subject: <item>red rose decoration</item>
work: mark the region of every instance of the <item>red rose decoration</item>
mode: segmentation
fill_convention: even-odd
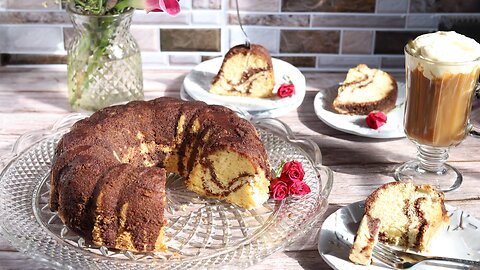
[[[270,197],[276,200],[281,200],[285,198],[290,195],[301,196],[310,193],[311,191],[310,187],[303,180],[305,174],[302,163],[297,161],[289,161],[291,162],[282,163],[282,170],[277,172],[277,178],[273,179],[270,183]]]
[[[366,120],[366,124],[371,128],[376,130],[377,129],[384,125],[387,121],[387,116],[382,112],[371,112],[367,115]]]
[[[301,181],[291,181],[288,186],[290,196],[291,195],[300,196],[305,195],[311,192],[311,190],[310,188],[305,182]]]
[[[302,181],[305,173],[301,162],[295,161],[291,161],[286,163],[285,163],[282,169],[280,178],[291,181]]]
[[[271,197],[275,200],[281,200],[285,198],[289,195],[289,191],[287,183],[279,178],[277,178],[272,181],[271,180],[270,187]]]
[[[289,97],[295,94],[295,88],[294,84],[290,83],[282,83],[278,89],[277,92],[277,94],[280,98]]]

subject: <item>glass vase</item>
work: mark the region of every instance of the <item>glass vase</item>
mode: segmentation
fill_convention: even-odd
[[[74,35],[68,47],[68,99],[73,111],[95,111],[108,106],[134,100],[143,100],[143,80],[140,50],[129,30],[134,10],[130,10],[122,14],[97,16],[79,14],[72,7],[68,7],[67,11],[72,21],[74,28]]]

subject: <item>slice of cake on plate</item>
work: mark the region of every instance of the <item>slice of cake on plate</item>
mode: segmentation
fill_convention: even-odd
[[[225,56],[220,69],[214,78],[209,92],[214,94],[230,96],[244,96],[261,98],[272,97],[275,82],[271,57],[267,49],[258,44],[250,44],[250,46],[241,44],[231,48]]]
[[[358,66],[349,70],[345,80],[342,85],[338,88],[338,93],[333,103],[334,109],[339,113],[343,114],[366,115],[373,111],[381,111],[386,113],[395,107],[398,89],[395,79],[387,73],[378,69],[370,69],[366,64],[359,64]]]
[[[410,182],[391,182],[383,185],[372,193],[365,201],[364,215],[354,240],[353,247],[350,253],[349,259],[353,262],[358,264],[367,265],[371,263],[372,250],[377,240],[383,243],[395,245],[420,252],[427,251],[433,237],[445,226],[449,223],[449,219],[444,203],[444,194],[436,191],[431,185],[415,185]]]

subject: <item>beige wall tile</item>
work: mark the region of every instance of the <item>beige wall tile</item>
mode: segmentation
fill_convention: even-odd
[[[56,10],[60,9],[60,2],[55,0],[3,0],[1,1],[6,1],[6,5],[7,9],[29,9],[48,10]]]
[[[239,4],[239,10],[242,11],[267,11],[276,12],[280,11],[280,6],[281,0],[238,0]],[[236,1],[234,0],[230,0],[230,3],[229,8],[232,10],[236,10]]]
[[[71,22],[66,12],[62,11],[57,11],[39,12],[35,11],[21,12],[7,11],[5,12],[0,12],[0,23],[5,24],[67,24]]]
[[[321,15],[312,15],[312,26],[317,27],[353,27],[357,28],[364,27],[375,28],[373,27],[386,28],[405,28],[406,15],[362,15],[364,14],[356,15],[348,14],[350,15],[324,14]]]
[[[161,47],[161,51],[220,51],[220,29],[161,29],[160,32]]]
[[[287,53],[338,53],[339,49],[340,31],[320,30],[281,30],[280,35],[280,52]]]
[[[428,14],[430,13],[422,14],[417,13],[413,14],[408,14],[406,24],[407,28],[435,28],[435,30],[438,26],[439,21],[440,17],[438,15],[434,14]]]
[[[398,57],[382,57],[381,64],[382,68],[393,68],[404,69],[405,65],[405,59],[403,55],[402,55]]]
[[[195,65],[200,63],[201,61],[201,56],[197,54],[193,54],[189,55],[171,55],[169,58],[169,63],[172,65]]]
[[[310,15],[261,15],[249,14],[247,15],[241,15],[242,25],[251,25],[274,26],[280,26],[301,27],[308,27],[310,24]],[[238,24],[238,17],[234,14],[229,14],[229,24]]]
[[[374,34],[373,31],[343,31],[342,44],[342,54],[371,54],[373,51],[373,38]]]
[[[221,7],[221,0],[192,0],[192,8],[195,9],[220,9]]]
[[[189,17],[186,12],[178,14],[177,16],[170,16],[164,13],[159,12],[153,13],[154,12],[148,13],[139,10],[134,12],[133,19],[133,24],[162,25],[166,24],[170,24],[187,25],[189,22]]]
[[[278,57],[278,58],[291,64],[297,67],[305,67],[314,68],[316,64],[316,57],[293,57],[287,56],[289,57]]]
[[[169,59],[168,55],[164,53],[152,52],[142,52],[141,55],[142,60],[142,64],[151,64],[156,65],[167,66],[169,63]]]
[[[380,58],[377,56],[353,56],[347,57],[340,55],[323,55],[318,57],[317,66],[320,68],[326,68],[343,69],[347,70],[348,69],[356,66],[361,63],[365,64],[372,68],[376,68],[380,67]]]
[[[259,28],[249,27],[244,29],[245,30],[251,42],[260,44],[272,53],[279,53],[279,30],[275,29]],[[239,26],[234,28],[230,29],[230,33],[229,48],[239,44],[245,43],[245,38]]]
[[[307,12],[375,12],[375,4],[376,0],[331,0],[327,1],[311,0],[282,0],[282,11]]]
[[[216,26],[221,25],[223,21],[224,15],[222,12],[218,11],[203,11],[201,12],[193,13],[191,19],[192,17],[192,24],[203,24],[218,25]]]
[[[2,57],[2,63],[5,65],[21,65],[42,64],[67,64],[66,54],[62,55],[27,54],[3,54]]]
[[[467,13],[480,13],[480,1],[476,0],[463,0],[459,1],[445,0],[431,0],[427,1],[423,0],[411,0],[410,7],[410,12],[431,13],[438,12],[442,13],[444,12]]]
[[[59,53],[64,52],[61,28],[57,27],[33,26],[0,26],[0,49],[0,53]]]
[[[409,0],[377,0],[376,5],[376,12],[379,13],[406,13],[408,10],[408,4]]]
[[[159,30],[154,28],[147,28],[145,29],[136,27],[132,27],[130,31],[142,51],[147,52],[158,52],[160,48],[159,47]]]

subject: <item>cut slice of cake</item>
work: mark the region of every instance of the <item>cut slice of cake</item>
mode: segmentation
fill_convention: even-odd
[[[220,69],[214,78],[210,89],[210,93],[221,95],[236,96],[245,96],[263,98],[272,96],[275,83],[271,56],[266,48],[258,44],[250,44],[250,46],[244,45],[238,45],[230,49],[225,56]]]
[[[349,257],[351,261],[360,264],[366,265],[370,264],[371,258],[371,251],[376,243],[375,238],[377,237],[380,242],[399,246],[408,249],[412,249],[419,252],[427,251],[433,237],[445,226],[449,223],[449,219],[444,203],[444,194],[436,191],[431,185],[415,185],[410,182],[391,182],[383,185],[372,193],[365,201],[364,215],[356,237]]]
[[[363,265],[370,265],[371,261],[372,254],[375,243],[378,241],[378,237],[380,225],[380,220],[369,216],[365,215],[362,219],[355,237],[354,242],[349,258],[353,262]]]
[[[358,66],[349,70],[345,80],[342,85],[338,88],[338,93],[333,103],[333,107],[338,113],[345,114],[366,115],[373,111],[380,111],[387,112],[394,108],[396,102],[398,89],[395,79],[387,73],[378,69],[370,69],[366,64],[359,64]]]

